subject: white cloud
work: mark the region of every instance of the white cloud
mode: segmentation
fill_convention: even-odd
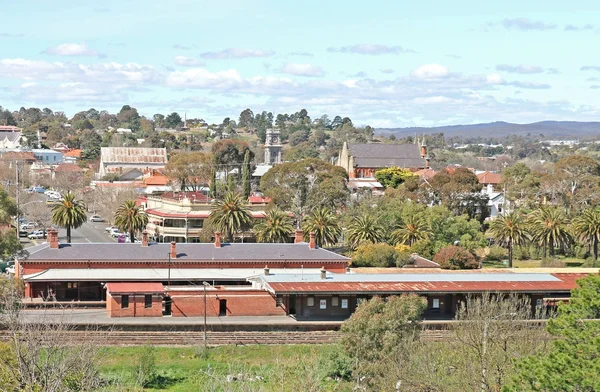
[[[503,83],[503,79],[501,75],[497,73],[492,73],[494,74],[487,75],[486,80],[489,84],[501,84]]]
[[[500,64],[496,66],[496,70],[501,71],[512,73],[525,74],[535,74],[544,72],[544,68],[540,66],[526,65],[521,64],[517,65]]]
[[[63,56],[80,56],[99,57],[103,57],[104,55],[95,50],[88,48],[86,44],[69,43],[65,43],[57,46],[46,49],[43,53],[52,55]]]
[[[397,54],[406,53],[417,53],[411,49],[407,49],[397,45],[391,46],[387,45],[375,44],[357,44],[355,45],[339,47],[330,47],[326,50],[329,52],[336,53],[350,53],[368,55]]]
[[[300,64],[288,63],[281,68],[281,72],[286,74],[298,76],[317,77],[323,76],[324,72],[322,68],[308,63],[304,64]]]
[[[205,63],[199,60],[184,56],[176,56],[174,60],[175,65],[186,66],[190,67],[192,66],[196,67],[197,66],[201,66],[205,65]]]
[[[437,79],[445,77],[449,75],[449,70],[447,67],[437,64],[427,64],[419,67],[412,72],[411,76],[416,79],[423,80]]]
[[[274,51],[266,50],[255,49],[239,48],[229,48],[216,52],[205,52],[200,55],[202,58],[211,59],[237,59],[241,58],[264,57],[269,57],[274,55],[276,53]]]

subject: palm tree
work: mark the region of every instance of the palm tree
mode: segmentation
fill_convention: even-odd
[[[348,227],[348,241],[353,248],[364,242],[374,243],[381,242],[383,238],[383,227],[379,224],[378,219],[371,215],[365,214],[359,216],[353,217]]]
[[[571,237],[568,228],[568,219],[564,212],[558,208],[554,207],[543,206],[529,214],[528,221],[529,231],[534,241],[543,246],[543,254],[545,258],[547,254],[547,248],[549,248],[551,257],[555,255],[555,247],[562,247],[569,243]]]
[[[341,233],[341,229],[336,216],[332,211],[325,207],[320,207],[315,209],[307,216],[304,219],[302,227],[306,236],[313,232],[315,236],[316,245],[321,247],[325,244],[334,244]]]
[[[503,246],[506,246],[508,250],[509,266],[511,269],[513,265],[513,249],[514,245],[523,245],[528,240],[529,235],[524,217],[519,211],[514,211],[498,217],[491,223],[489,230],[495,240]]]
[[[262,222],[253,227],[258,242],[264,242],[279,243],[286,242],[294,229],[292,220],[288,214],[276,207],[267,211]]]
[[[410,246],[414,245],[418,241],[428,239],[433,235],[430,225],[426,220],[416,214],[412,214],[407,217],[397,229],[392,232],[392,240],[397,244],[402,244]]]
[[[70,192],[62,194],[62,200],[57,204],[52,207],[52,223],[59,226],[66,228],[67,234],[67,242],[71,244],[71,228],[75,229],[81,226],[86,220],[86,208],[84,202],[81,200],[76,200],[74,194]]]
[[[148,222],[148,216],[142,212],[139,206],[137,206],[135,200],[128,200],[119,206],[115,213],[115,225],[123,232],[129,232],[131,243],[135,243],[135,232],[143,230],[146,226]]]
[[[586,210],[581,214],[574,218],[572,222],[573,233],[578,236],[581,241],[591,245],[592,247],[594,259],[594,265],[598,259],[598,244],[600,240],[600,210],[593,208],[591,208]]]
[[[233,238],[234,233],[240,230],[244,230],[251,225],[252,217],[246,205],[246,200],[239,194],[228,190],[222,200],[216,201],[213,207],[208,221],[223,234],[224,238],[231,242]]]

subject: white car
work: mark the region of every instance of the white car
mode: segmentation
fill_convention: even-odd
[[[29,240],[30,239],[43,239],[44,237],[44,231],[42,230],[37,230],[28,235]]]
[[[118,232],[118,228],[115,226],[108,226],[110,227],[106,227],[105,230],[107,232],[110,234],[111,232],[117,230]]]
[[[94,215],[90,217],[89,221],[92,222],[104,222],[104,219],[98,215]]]
[[[111,231],[110,235],[114,238],[116,238],[122,236],[126,236],[126,233],[123,233],[118,230],[113,230],[115,231]]]
[[[34,222],[29,222],[21,225],[21,229],[26,230],[30,230],[35,229],[36,226],[37,228],[37,224]]]

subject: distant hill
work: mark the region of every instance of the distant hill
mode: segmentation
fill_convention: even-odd
[[[600,122],[553,121],[545,121],[528,124],[517,124],[504,122],[500,122],[466,125],[459,125],[435,127],[380,128],[376,129],[375,134],[393,134],[398,138],[409,136],[428,134],[443,132],[445,137],[477,137],[475,136],[501,138],[510,135],[519,135],[524,136],[528,134],[546,139],[582,138],[595,136],[600,137]]]

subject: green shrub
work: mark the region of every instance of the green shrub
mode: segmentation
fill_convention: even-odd
[[[532,258],[531,255],[530,250],[528,246],[518,246],[513,248],[513,255],[514,259],[521,260],[529,260]]]
[[[397,251],[393,246],[383,243],[379,243],[375,244],[364,244],[359,246],[354,253],[352,259],[352,267],[392,267],[396,266]]]
[[[496,246],[489,248],[489,253],[484,258],[488,261],[501,261],[505,260],[508,256],[508,251],[501,247]]]
[[[459,246],[447,246],[443,248],[434,256],[433,261],[438,263],[442,269],[475,269],[479,267],[479,262],[474,254],[470,252],[466,249]]]
[[[157,378],[157,374],[156,357],[155,346],[149,345],[145,346],[142,352],[135,367],[134,372],[135,379],[138,385],[144,388],[152,385]]]
[[[352,379],[352,373],[353,365],[352,360],[338,345],[329,354],[325,359],[323,366],[325,371],[325,376],[330,377],[336,380],[344,380],[346,381]]]

